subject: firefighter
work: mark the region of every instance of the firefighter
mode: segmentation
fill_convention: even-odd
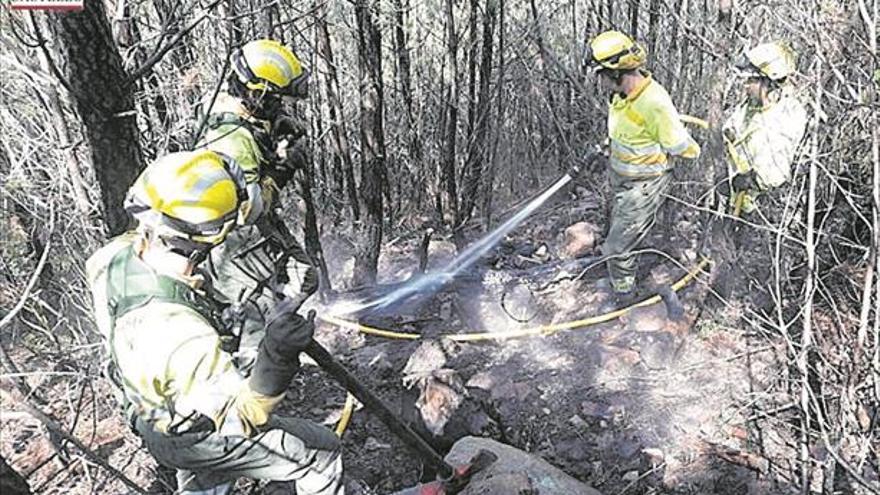
[[[806,109],[796,97],[787,79],[796,69],[796,55],[790,47],[781,42],[771,42],[758,45],[746,51],[735,67],[738,74],[744,77],[745,98],[733,111],[723,125],[722,130],[729,163],[729,188],[733,190],[732,203],[738,202],[743,214],[753,213],[758,207],[758,197],[788,182],[792,175],[792,165],[797,148],[805,132],[807,117]]]
[[[253,206],[243,225],[232,232],[221,246],[211,251],[209,268],[215,277],[217,294],[231,304],[230,313],[242,338],[238,355],[243,368],[253,361],[267,314],[276,298],[289,297],[302,303],[318,289],[318,277],[312,261],[277,212],[280,192],[307,159],[304,148],[305,124],[285,111],[285,100],[296,101],[308,95],[309,72],[291,49],[274,40],[260,39],[248,43],[231,54],[230,64],[232,68],[222,91],[208,112],[206,134],[198,146],[229,155],[243,167]]]
[[[246,217],[250,210],[243,170],[231,159],[208,150],[168,154],[149,165],[129,191],[125,207],[137,220],[137,229],[114,239],[91,256],[86,267],[98,322],[138,431],[152,455],[162,464],[176,469],[180,493],[226,493],[238,476],[295,483],[299,494],[343,494],[340,445],[334,433],[308,421],[273,414],[299,367],[299,353],[310,341],[314,328],[312,321],[297,314],[299,303],[289,297],[277,305],[267,319],[264,336],[250,377],[245,380],[235,367],[229,349],[222,308],[211,292],[211,278],[199,267],[211,248],[222,243],[241,217]]]
[[[613,196],[610,226],[602,251],[608,258],[607,265],[613,296],[608,306],[620,306],[633,301],[639,258],[632,252],[651,229],[671,180],[672,156],[693,159],[699,156],[700,148],[685,128],[667,91],[644,69],[647,55],[646,50],[627,35],[616,31],[605,31],[589,41],[587,63],[598,75],[601,87],[609,93],[608,134],[610,142],[608,169]]]

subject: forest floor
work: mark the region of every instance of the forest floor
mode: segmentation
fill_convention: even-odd
[[[442,346],[447,361],[442,366],[456,371],[472,406],[461,407],[465,433],[488,435],[539,456],[604,493],[774,493],[781,490],[779,474],[789,471],[787,438],[755,438],[750,404],[780,376],[773,348],[737,328],[717,322],[736,315],[738,308],[723,308],[723,316],[703,314],[705,289],[699,279],[680,293],[686,316],[672,322],[663,303],[636,309],[616,320],[548,335]],[[477,281],[395,309],[391,315],[361,318],[361,323],[380,328],[415,333],[428,337],[477,331],[501,332],[581,319],[600,314],[608,292],[603,263],[580,274],[548,269],[562,250],[564,228],[578,220],[603,224],[603,213],[592,207],[574,213],[563,204],[545,208],[508,237],[489,259]],[[421,342],[357,335],[327,324],[320,329],[350,367],[393,404],[400,402],[405,416],[419,392],[405,388],[402,378]],[[382,493],[416,483],[420,465],[409,450],[368,414],[358,412],[345,437],[349,471]],[[642,280],[678,280],[695,263],[695,223],[683,218],[671,231],[659,232],[643,243],[671,251],[672,260],[654,255],[643,255]],[[416,240],[385,250],[379,267],[387,283],[407,279],[415,266]],[[442,267],[456,252],[451,242],[436,242],[431,244],[428,269]],[[331,401],[339,407],[345,396],[341,389]],[[536,260],[543,244],[548,254]],[[486,414],[493,424],[483,429]]]
[[[452,415],[438,446],[469,433],[491,436],[544,459],[606,494],[643,493],[778,493],[791,456],[789,440],[769,430],[756,442],[750,399],[768,388],[779,375],[774,349],[764,342],[759,347],[747,333],[702,314],[705,288],[698,279],[680,293],[686,316],[676,322],[668,318],[663,304],[640,308],[607,323],[532,337],[438,346],[444,354],[437,366],[455,371],[464,403]],[[423,335],[429,339],[416,341],[384,339],[320,323],[316,335],[351,370],[408,419],[416,422],[413,403],[420,392],[406,387],[401,375],[416,349],[443,334],[510,330],[595,316],[608,294],[602,264],[580,274],[536,269],[555,260],[563,242],[562,231],[573,222],[586,219],[601,225],[604,214],[590,206],[575,213],[563,206],[550,206],[515,231],[489,258],[477,278],[456,291],[445,290],[384,314],[361,318],[362,324]],[[80,397],[81,404],[47,400],[43,411],[65,418],[74,410],[83,411],[74,431],[90,448],[141,486],[160,492],[168,479],[117,415],[109,389],[98,379],[71,394],[52,373],[28,379],[43,397]],[[126,493],[123,485],[81,458],[72,446],[70,459],[62,464],[41,425],[23,413],[4,413],[0,450],[29,480],[38,493]],[[347,473],[382,494],[417,483],[422,468],[415,455],[371,415],[360,408],[343,437]],[[334,427],[345,399],[345,391],[316,367],[307,365],[295,379],[281,410]],[[381,283],[405,280],[416,265],[416,239],[385,248],[380,263]],[[695,227],[684,220],[671,231],[659,233],[644,244],[667,248],[687,267],[693,263],[692,240],[675,245],[675,237],[686,239]],[[97,348],[84,345],[80,355],[52,356],[44,368],[36,361],[47,357],[22,348],[14,358],[29,369],[51,369],[63,376],[65,360],[88,359]],[[643,279],[680,278],[686,271],[668,259],[646,254],[642,262]],[[456,252],[451,242],[434,241],[429,250],[429,271],[443,266]],[[347,253],[328,244],[328,261],[344,259]],[[256,484],[242,480],[236,492],[254,493]]]

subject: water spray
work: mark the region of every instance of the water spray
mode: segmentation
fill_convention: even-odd
[[[431,294],[436,292],[453,279],[460,273],[471,266],[496,245],[510,232],[520,224],[551,197],[580,173],[580,169],[575,165],[552,185],[532,200],[514,215],[487,235],[472,244],[466,249],[455,257],[444,269],[411,280],[400,287],[379,298],[369,301],[355,304],[343,310],[340,314],[348,314],[370,309],[380,310],[385,309],[392,305],[409,299],[413,296]],[[589,162],[593,157],[588,157]]]

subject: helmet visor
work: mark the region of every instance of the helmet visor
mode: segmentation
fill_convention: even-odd
[[[291,97],[298,98],[307,98],[309,95],[310,71],[303,66],[301,74],[291,81],[285,89],[284,94]]]
[[[733,72],[736,77],[747,79],[750,78],[758,78],[766,76],[760,71],[760,69],[751,63],[746,54],[742,54],[735,63]]]

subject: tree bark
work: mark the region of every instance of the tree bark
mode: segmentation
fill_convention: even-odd
[[[11,467],[0,454],[0,493],[7,495],[30,495],[30,488],[25,478]]]
[[[92,212],[91,202],[86,189],[85,180],[82,173],[82,166],[76,152],[78,145],[74,142],[70,129],[62,98],[54,85],[48,84],[36,91],[42,91],[48,111],[55,116],[52,120],[52,125],[55,130],[58,146],[65,150],[65,163],[77,209],[85,218]],[[47,73],[51,72],[50,62],[46,54],[41,50],[37,52],[40,68]]]
[[[297,147],[303,157],[302,170],[302,178],[300,182],[300,191],[305,207],[305,213],[303,221],[304,243],[306,252],[311,259],[314,266],[318,269],[319,279],[319,290],[323,294],[332,289],[327,266],[324,256],[317,224],[317,212],[312,192],[314,187],[314,163],[313,154],[305,149],[305,137]]]
[[[553,86],[553,81],[548,69],[550,62],[544,37],[540,17],[534,0],[530,0],[530,9],[533,20],[536,41],[539,49],[538,69],[543,77],[546,89],[546,98],[550,115],[546,118],[535,119],[539,122],[551,122],[552,132],[555,142],[548,136],[548,132],[544,125],[539,126],[541,140],[538,155],[543,155],[549,147],[555,158],[556,168],[562,170],[561,156],[562,148],[569,148],[564,132],[559,125],[559,113]]]
[[[143,160],[138,131],[131,85],[112,37],[110,25],[101,0],[86,0],[83,11],[49,14],[49,24],[57,43],[57,48],[64,62],[64,73],[72,98],[83,121],[93,164],[101,191],[104,219],[109,235],[117,235],[128,229],[130,218],[122,207],[124,195],[143,167]]]
[[[152,100],[148,98],[140,98],[137,104],[140,115],[145,116],[142,122],[145,128],[145,142],[151,143],[163,140],[164,136],[168,136],[170,142],[169,151],[176,151],[180,149],[181,143],[173,139],[173,135],[169,126],[169,108],[164,96],[156,73],[151,70],[145,73],[143,77],[131,78],[134,92],[147,95],[152,95]],[[130,51],[129,59],[129,66],[135,69],[142,66],[148,57],[138,24],[135,22],[131,4],[120,0],[117,4],[117,9],[112,22],[112,28],[117,46],[124,51]],[[156,120],[161,124],[158,129],[152,124]],[[168,25],[163,25],[163,36],[167,31]],[[162,37],[156,42],[161,43]],[[150,117],[155,114],[155,119]],[[147,150],[148,156],[151,150]]]
[[[659,0],[651,0],[649,8],[649,27],[647,44],[648,42],[648,53],[652,54],[656,53],[657,39],[657,26],[659,19]]]
[[[638,36],[638,27],[639,5],[639,0],[629,0],[630,6],[630,35],[634,38]]]
[[[468,109],[467,113],[466,130],[467,141],[469,148],[472,139],[475,127],[476,97],[477,71],[477,61],[479,50],[478,21],[478,0],[469,0],[470,7],[468,31],[469,33],[468,62],[467,101]]]
[[[361,113],[360,128],[362,154],[361,165],[361,196],[365,215],[358,227],[359,237],[355,255],[353,282],[355,286],[375,283],[378,259],[380,253],[383,227],[383,190],[386,182],[385,171],[385,160],[386,156],[383,119],[383,91],[381,49],[381,36],[372,18],[378,9],[378,0],[359,0],[355,3],[358,37]]]
[[[416,208],[421,208],[425,189],[424,179],[421,164],[423,153],[420,138],[419,127],[414,116],[412,86],[412,65],[406,28],[407,17],[410,11],[410,5],[409,0],[393,0],[394,16],[394,43],[397,62],[397,69],[398,89],[404,104],[405,130],[405,137],[407,145],[407,158],[406,162],[412,195],[413,202]]]
[[[227,0],[222,5],[221,13],[227,20],[227,38],[233,47],[241,46],[244,42],[244,29],[241,25],[241,20],[237,17],[240,12],[236,4],[236,0]]]

